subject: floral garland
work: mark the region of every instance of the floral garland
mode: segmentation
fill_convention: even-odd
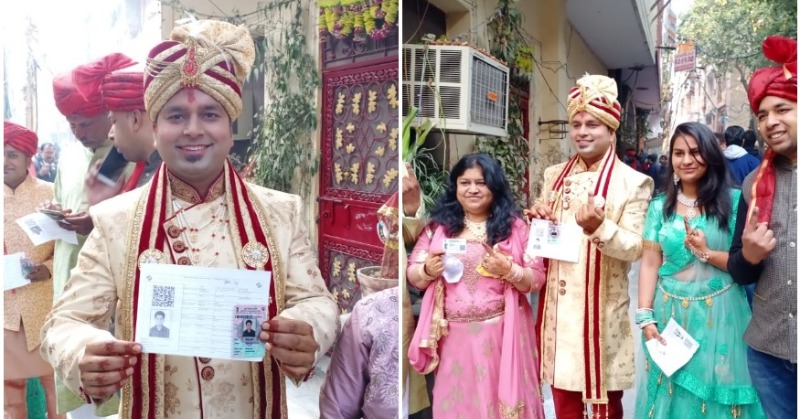
[[[344,39],[352,35],[354,41],[364,42],[368,36],[377,41],[384,39],[396,28],[399,6],[399,0],[320,0],[319,28],[321,39],[325,39],[324,35],[330,35],[338,39]]]

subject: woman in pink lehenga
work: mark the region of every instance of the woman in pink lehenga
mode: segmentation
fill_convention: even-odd
[[[544,283],[543,267],[540,261],[533,262],[524,255],[528,237],[528,226],[519,216],[504,173],[496,161],[486,154],[470,154],[462,158],[452,170],[447,191],[431,214],[431,221],[417,242],[409,259],[407,278],[412,285],[420,289],[426,289],[419,320],[408,354],[412,367],[422,373],[436,372],[433,393],[433,415],[435,419],[458,418],[518,418],[535,419],[544,417],[538,377],[538,356],[536,349],[532,312],[525,293],[538,290]]]

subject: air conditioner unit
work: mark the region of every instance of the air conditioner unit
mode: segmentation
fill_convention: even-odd
[[[509,69],[499,61],[469,46],[435,45],[403,45],[403,115],[407,115],[409,108],[413,106],[419,109],[416,124],[421,119],[431,119],[439,127],[448,131],[495,136],[507,136],[509,81]]]

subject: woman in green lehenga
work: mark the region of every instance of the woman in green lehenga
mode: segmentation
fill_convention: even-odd
[[[671,139],[669,165],[666,172],[668,179],[665,193],[657,195],[650,204],[644,231],[644,250],[639,278],[639,308],[636,314],[636,322],[643,332],[644,367],[639,374],[635,418],[715,418],[764,418],[763,409],[750,379],[747,366],[746,345],[742,338],[751,315],[743,288],[734,283],[727,271],[727,263],[741,191],[731,188],[725,160],[710,129],[701,124],[692,122],[679,125]],[[644,342],[654,339],[663,340],[660,334],[672,318],[699,343],[699,349],[687,363],[668,377],[653,361]]]

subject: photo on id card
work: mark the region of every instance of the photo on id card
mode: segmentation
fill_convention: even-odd
[[[258,336],[261,329],[261,325],[267,318],[267,305],[235,305],[234,310],[232,326],[232,331],[233,359],[242,359],[263,358],[265,351],[265,344],[259,340]]]

